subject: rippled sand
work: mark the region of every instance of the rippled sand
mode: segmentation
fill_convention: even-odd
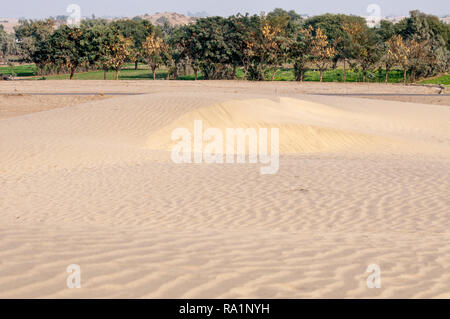
[[[0,119],[0,297],[81,298],[97,297],[152,298],[289,298],[372,297],[441,298],[450,296],[450,107],[356,98],[306,95],[291,86],[246,83],[237,85],[236,92],[228,82],[207,84],[155,84],[154,91],[144,95],[73,101],[65,107]],[[209,127],[280,127],[280,171],[274,175],[259,175],[259,164],[173,164],[170,159],[170,132],[177,127],[189,127],[196,118]],[[382,289],[368,289],[366,267],[376,263],[381,267]],[[77,263],[81,268],[81,289],[68,289],[66,267]]]

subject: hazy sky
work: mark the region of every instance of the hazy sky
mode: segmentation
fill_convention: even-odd
[[[168,11],[181,13],[205,11],[211,15],[219,15],[226,16],[240,12],[258,13],[262,11],[269,11],[274,8],[279,7],[289,10],[293,9],[298,13],[311,15],[329,12],[334,13],[343,13],[361,15],[367,15],[366,10],[370,4],[378,4],[381,9],[381,15],[406,15],[410,10],[417,9],[429,13],[440,15],[450,14],[450,0],[334,0],[224,0],[162,0],[158,1],[146,0],[25,0],[1,0],[0,17],[15,17],[38,18],[60,15],[66,15],[66,9],[69,4],[77,4],[81,6],[83,16],[90,16],[94,14],[98,16],[133,16],[145,13],[151,13]]]

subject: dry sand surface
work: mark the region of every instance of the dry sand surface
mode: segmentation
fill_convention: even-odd
[[[91,80],[87,81],[79,80],[70,81],[58,80],[32,81],[19,80],[2,82],[0,86],[0,94],[9,93],[56,92],[91,92],[98,93],[119,92],[148,93],[180,91],[205,90],[211,89],[218,90],[223,93],[246,93],[285,94],[306,93],[310,94],[317,93],[335,93],[344,94],[349,93],[353,94],[382,93],[392,94],[396,93],[407,94],[435,94],[439,92],[440,88],[433,86],[416,86],[410,85],[406,86],[399,84],[353,83],[330,83],[308,82],[299,83],[297,82],[261,82],[239,81],[141,81],[113,81]]]
[[[45,111],[57,108],[71,106],[90,101],[105,99],[107,96],[96,95],[88,96],[76,96],[72,95],[62,96],[45,96],[39,95],[35,96],[27,94],[0,94],[0,119],[2,119],[31,113]]]
[[[227,82],[132,82],[60,81],[26,82],[0,84],[0,94],[43,92],[140,92],[137,96],[91,97],[46,96],[1,97],[0,144],[0,297],[84,298],[88,297],[159,298],[312,298],[371,298],[441,298],[450,296],[450,112],[449,106],[370,99],[312,95],[307,93],[433,93],[435,89],[393,86],[290,84]],[[276,175],[260,175],[259,164],[174,164],[170,158],[170,132],[177,127],[192,128],[193,120],[202,120],[206,127],[280,127],[280,169]],[[77,263],[81,268],[81,289],[68,289],[66,267]],[[381,267],[381,289],[368,289],[366,269],[372,263]],[[21,98],[21,110],[16,112],[13,104],[7,104],[15,98]]]

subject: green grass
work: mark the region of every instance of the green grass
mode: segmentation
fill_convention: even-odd
[[[8,66],[0,67],[0,74],[11,74],[15,73],[15,76],[25,77],[30,76],[34,76],[36,73],[36,66],[33,64],[28,64],[24,65],[21,65],[12,67],[12,68]]]
[[[119,75],[119,80],[153,80],[153,75],[151,70],[147,69],[145,65],[139,65],[138,71],[134,69],[134,64],[127,64],[121,71]],[[101,70],[97,71],[93,71],[80,73],[76,73],[74,76],[74,80],[104,80],[104,72]],[[62,74],[60,75],[48,75],[39,77],[36,79],[60,80],[65,79],[69,79],[69,74]],[[166,79],[167,75],[167,69],[159,69],[156,74],[156,79]],[[116,75],[114,71],[107,71],[107,80],[115,80]],[[179,79],[182,80],[194,80],[194,75],[190,75],[186,76],[180,76]]]
[[[445,75],[429,79],[424,80],[419,83],[426,84],[437,84],[450,85],[450,74],[447,74]]]
[[[14,73],[20,77],[30,77],[34,76],[33,79],[39,79],[60,80],[69,78],[68,74],[42,76],[36,76],[36,66],[32,64],[15,66],[12,68],[8,66],[0,67],[0,74],[10,74]],[[120,73],[119,80],[152,80],[153,76],[151,71],[145,64],[140,64],[138,70],[134,70],[134,64],[126,64]],[[340,68],[339,69],[331,70],[324,72],[323,77],[323,82],[343,82],[344,76],[344,70]],[[102,71],[89,71],[91,72],[75,73],[74,80],[103,80],[104,75]],[[276,72],[275,81],[295,81],[294,73],[292,68],[281,68]],[[419,82],[425,84],[441,84],[450,85],[450,74],[442,76],[428,79]],[[403,83],[403,70],[392,70],[389,74],[389,83]],[[362,82],[363,77],[362,72],[356,72],[352,70],[347,70],[346,82]],[[369,82],[384,82],[385,76],[385,70],[377,70],[369,74]],[[319,81],[320,75],[318,71],[310,70],[305,73],[304,81]],[[157,71],[156,78],[159,80],[167,78],[167,69],[162,68]],[[194,80],[194,75],[180,75],[179,80]],[[238,68],[235,76],[239,79],[243,79],[243,70]],[[107,74],[107,80],[115,80],[115,72],[110,71]],[[272,78],[272,70],[267,73],[268,78]],[[199,73],[199,80],[204,79],[200,71]]]
[[[323,73],[323,82],[344,82],[344,69],[337,69],[335,70],[330,70]],[[274,81],[295,81],[293,69],[289,68],[280,68],[277,72]],[[399,83],[403,82],[403,70],[391,70],[389,73],[389,83]],[[363,78],[362,72],[356,72],[352,70],[347,70],[346,82],[362,82]],[[370,82],[385,82],[385,70],[380,70],[370,73],[369,78]],[[319,71],[310,70],[310,71],[305,72],[304,81],[320,81],[320,75]],[[236,74],[238,79],[243,79],[243,73],[242,69],[238,69]],[[272,77],[273,71],[269,71],[267,74],[268,79]]]

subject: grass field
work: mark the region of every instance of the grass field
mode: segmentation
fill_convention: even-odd
[[[338,69],[326,71],[323,75],[323,82],[344,82],[344,70],[339,68]],[[274,80],[278,81],[295,81],[294,71],[290,68],[283,68],[278,70]],[[363,82],[363,76],[362,72],[356,72],[352,70],[347,70],[347,74],[346,79],[347,82]],[[389,83],[398,83],[403,82],[403,70],[392,70],[389,74]],[[368,77],[370,82],[385,82],[385,72],[386,71],[383,70],[370,73]],[[304,81],[320,81],[320,75],[319,71],[310,70],[305,73]],[[237,74],[238,78],[243,77],[243,74],[241,70],[238,70]],[[273,73],[269,72],[269,77],[271,77]]]
[[[428,79],[422,81],[419,83],[428,84],[439,84],[450,85],[450,74],[446,74],[441,76]]]
[[[32,64],[29,64],[25,65],[20,65],[12,67],[8,66],[6,66],[0,67],[0,74],[12,74],[15,76],[21,77],[34,76],[36,73],[36,66]]]
[[[50,79],[54,80],[63,79],[68,79],[68,74],[41,76],[37,76],[35,65],[30,64],[11,67],[8,66],[0,67],[0,74],[13,74],[18,77],[32,77],[32,79]],[[119,77],[120,80],[153,80],[152,71],[144,64],[140,64],[138,70],[134,70],[134,64],[128,64],[122,70]],[[323,79],[324,82],[343,82],[344,76],[344,69],[336,69],[324,72]],[[89,72],[77,73],[74,77],[75,80],[103,80],[104,76],[103,71],[91,71]],[[282,68],[277,71],[274,81],[295,81],[293,69],[289,68]],[[450,85],[450,74],[432,78],[421,81],[422,84],[439,84]],[[403,82],[403,70],[392,70],[389,74],[389,83],[399,83]],[[368,77],[370,82],[384,82],[385,76],[385,70],[379,70],[370,73]],[[356,72],[348,69],[346,82],[362,82],[363,77],[361,72]],[[320,76],[318,71],[310,70],[305,73],[305,81],[319,81]],[[157,71],[156,78],[159,80],[167,78],[167,69],[162,68]],[[179,80],[194,80],[194,75],[180,75]],[[242,69],[238,69],[235,76],[239,79],[243,79],[244,74]],[[107,73],[107,80],[115,80],[115,72],[111,71]],[[199,72],[199,79],[203,80],[203,75]],[[272,73],[268,72],[268,77],[272,78]]]

